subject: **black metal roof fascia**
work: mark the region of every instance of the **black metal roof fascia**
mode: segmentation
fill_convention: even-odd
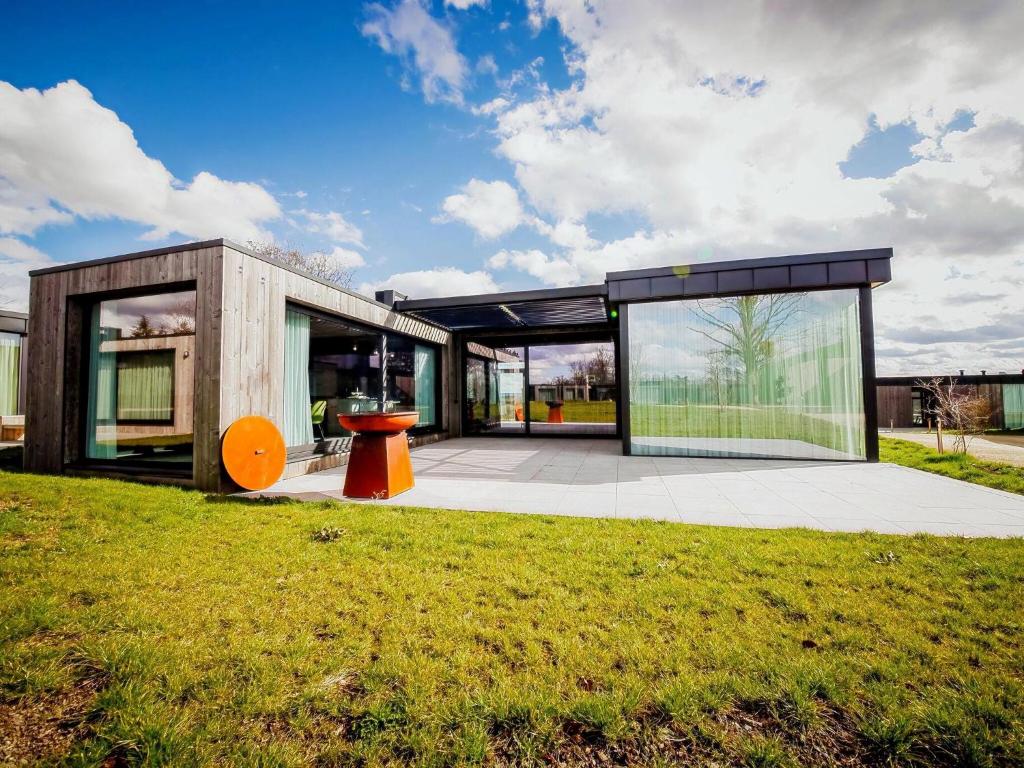
[[[892,248],[873,249],[706,263],[611,273],[608,277],[608,300],[613,303],[622,302],[737,295],[755,293],[792,292],[878,285],[891,280]]]

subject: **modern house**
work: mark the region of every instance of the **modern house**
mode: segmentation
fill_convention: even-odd
[[[382,290],[373,300],[261,256],[226,240],[214,240],[46,268],[31,273],[25,465],[31,471],[123,475],[189,484],[205,490],[231,490],[220,460],[221,437],[236,419],[256,413],[276,423],[289,447],[286,477],[344,464],[351,436],[339,426],[336,415],[353,411],[398,408],[418,410],[420,423],[409,434],[416,444],[462,435],[597,436],[619,439],[624,454],[877,460],[877,439],[871,289],[890,280],[891,248],[712,263],[611,273],[598,285],[421,300]],[[587,394],[561,406],[536,384],[577,382],[560,393]]]
[[[26,354],[28,315],[24,313],[0,310],[0,442],[18,440],[24,433],[25,389],[22,385],[27,358]]]
[[[883,428],[907,428],[928,426],[929,416],[934,410],[933,398],[924,385],[938,378],[945,385],[950,385],[967,392],[979,394],[988,400],[990,414],[989,425],[991,429],[1010,430],[1024,429],[1024,369],[1018,373],[999,372],[991,374],[984,370],[978,375],[966,374],[961,369],[960,374],[882,377],[878,378],[877,397],[879,413],[879,425]]]

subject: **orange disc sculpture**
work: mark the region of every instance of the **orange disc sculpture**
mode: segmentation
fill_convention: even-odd
[[[270,420],[260,416],[245,416],[233,422],[225,433],[222,443],[222,460],[226,470],[233,481],[245,490],[262,490],[276,482],[283,472],[286,460],[286,447],[280,432]]]
[[[412,488],[414,481],[406,430],[417,423],[419,416],[415,411],[401,412],[338,414],[338,420],[342,427],[355,433],[346,472],[344,495],[353,498],[372,498],[387,499]]]

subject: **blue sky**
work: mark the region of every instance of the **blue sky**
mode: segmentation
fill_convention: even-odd
[[[1024,11],[1018,2],[994,0],[979,11],[916,0],[874,0],[830,10],[813,1],[798,9],[730,0],[682,4],[643,0],[387,0],[339,3],[50,3],[8,2],[0,35],[0,303],[24,305],[29,268],[218,236],[269,239],[328,252],[355,268],[353,285],[367,292],[386,285],[419,296],[598,282],[607,270],[721,259],[889,245],[896,249],[895,280],[875,295],[880,370],[891,373],[960,368],[1024,369],[1024,327],[1019,311],[1024,275],[1024,107],[1017,94],[1024,91]]]
[[[133,130],[142,150],[184,181],[205,169],[225,179],[258,181],[290,207],[339,211],[365,233],[367,266],[355,277],[365,279],[444,263],[477,269],[492,252],[465,226],[432,223],[440,202],[471,177],[510,178],[510,167],[495,157],[486,125],[465,109],[444,102],[427,105],[418,89],[402,87],[403,66],[360,32],[369,17],[360,3],[310,3],[306,4],[206,2],[184,7],[129,3],[104,3],[100,12],[87,4],[14,3],[0,47],[0,74],[15,87],[45,89],[70,78],[78,81]],[[553,25],[535,35],[526,24],[526,8],[511,3],[459,14],[461,51],[472,64],[489,54],[506,74],[542,56],[544,81],[563,86],[568,80],[560,51],[561,41]],[[41,230],[32,242],[58,262],[100,256],[185,240],[179,233],[141,246],[136,239],[148,228],[120,220],[79,221]],[[277,223],[271,228],[275,235],[303,248],[330,248],[330,239]],[[470,89],[481,104],[499,93],[491,74],[473,73]],[[508,29],[496,28],[506,18]]]

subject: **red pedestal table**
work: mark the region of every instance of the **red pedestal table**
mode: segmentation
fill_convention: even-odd
[[[338,420],[342,427],[355,433],[345,478],[344,495],[355,498],[390,498],[412,488],[414,480],[408,445],[406,430],[417,423],[419,414],[415,411],[395,412],[338,414]]]
[[[548,411],[547,423],[556,423],[560,424],[564,422],[562,410],[563,406],[563,401],[547,401]]]

